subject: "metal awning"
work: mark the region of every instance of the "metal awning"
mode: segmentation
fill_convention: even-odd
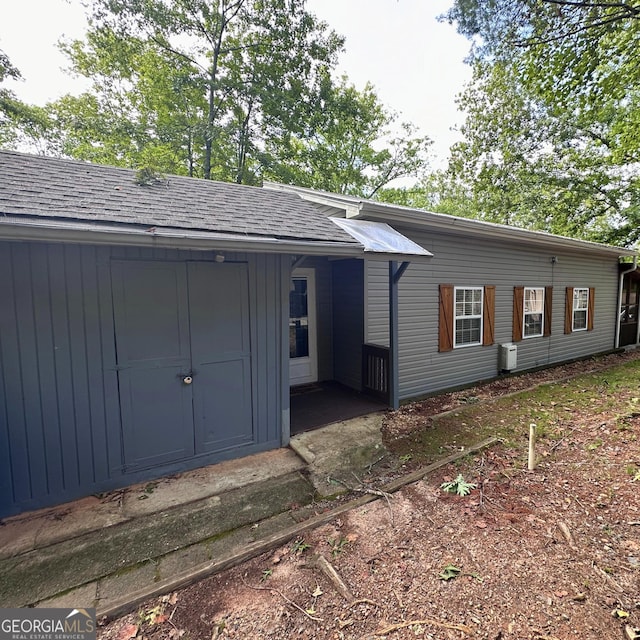
[[[332,221],[355,239],[363,246],[365,255],[377,255],[386,259],[407,260],[413,261],[433,258],[433,254],[394,229],[386,223],[351,219],[337,218],[331,217]]]

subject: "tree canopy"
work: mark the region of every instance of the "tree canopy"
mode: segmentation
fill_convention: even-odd
[[[73,73],[89,78],[91,90],[78,96],[65,96],[43,109],[47,118],[40,130],[40,142],[48,152],[96,162],[250,184],[258,183],[264,178],[368,196],[396,177],[416,174],[425,169],[429,139],[418,136],[410,125],[403,125],[400,135],[388,136],[397,117],[384,107],[371,85],[359,91],[345,79],[332,76],[344,39],[306,10],[304,0],[86,0],[89,29],[82,40],[62,43]],[[10,117],[14,142],[19,138],[22,123]]]
[[[471,59],[475,69],[473,81],[459,100],[467,115],[463,142],[453,148],[448,179],[469,185],[471,196],[470,214],[487,219],[604,241],[632,244],[640,238],[640,63],[640,2],[559,0],[456,0],[446,17],[474,42]]]

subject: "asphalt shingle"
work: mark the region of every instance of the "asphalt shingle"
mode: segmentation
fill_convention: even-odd
[[[313,205],[296,194],[246,186],[171,175],[163,177],[153,184],[141,185],[136,182],[136,172],[132,170],[0,150],[0,215],[126,224],[131,225],[179,228],[236,234],[244,236],[267,236],[281,239],[353,243],[353,238],[335,225]]]

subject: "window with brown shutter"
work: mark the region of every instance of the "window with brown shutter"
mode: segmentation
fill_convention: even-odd
[[[475,287],[457,287],[447,284],[441,284],[439,288],[439,325],[438,348],[439,352],[445,352],[461,346],[484,345],[493,345],[495,338],[495,286]]]
[[[553,287],[533,287],[515,286],[513,296],[512,342],[518,342],[526,338],[547,337],[551,335],[552,319],[552,297]]]
[[[595,288],[577,287],[566,287],[565,312],[565,333],[567,334],[579,331],[592,331],[594,327],[595,303]]]

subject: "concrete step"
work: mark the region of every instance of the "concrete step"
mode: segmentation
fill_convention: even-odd
[[[285,475],[240,487],[200,500],[143,516],[0,560],[0,603],[5,607],[29,606],[85,585],[89,585],[109,576],[121,576],[134,567],[154,574],[153,579],[162,578],[158,573],[159,560],[168,554],[204,543],[199,550],[192,550],[200,561],[206,559],[207,543],[212,542],[230,532],[285,512],[294,504],[303,505],[312,501],[315,489],[298,470]],[[171,572],[168,566],[164,572]]]

